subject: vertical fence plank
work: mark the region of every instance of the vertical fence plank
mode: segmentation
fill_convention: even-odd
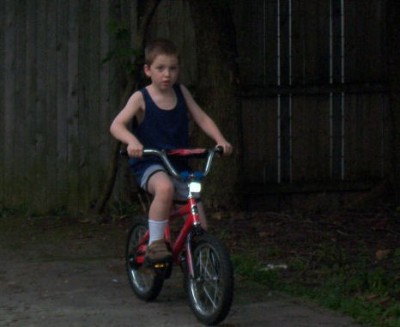
[[[277,138],[278,145],[279,149],[277,156],[278,156],[277,161],[278,161],[279,171],[277,178],[278,183],[284,182],[285,183],[290,183],[292,180],[292,112],[292,95],[281,95],[278,99],[278,118],[277,125],[278,123],[279,132]]]
[[[290,86],[292,82],[292,36],[292,8],[289,0],[281,0],[278,4],[278,13],[277,31],[278,47],[277,58],[278,62],[277,69],[277,83],[278,87],[283,86]],[[278,148],[279,150],[277,156],[279,172],[277,178],[279,183],[283,182],[287,183],[291,182],[292,170],[292,118],[291,116],[292,98],[291,94],[278,95],[278,135],[278,141],[279,143]]]
[[[293,11],[292,15],[293,19],[293,82],[297,84],[328,83],[329,77],[329,0],[313,1],[312,2],[301,0],[293,0]]]
[[[263,32],[264,35],[262,39],[263,48],[263,52],[262,56],[264,57],[262,64],[262,68],[264,73],[264,85],[268,87],[277,84],[277,74],[278,58],[277,54],[278,50],[277,29],[277,19],[278,5],[277,1],[273,1],[265,0],[263,9],[264,13],[263,23],[264,27]],[[252,65],[256,65],[256,61],[254,61]],[[248,37],[252,38],[250,34]]]
[[[98,141],[99,139],[98,154],[99,158],[107,158],[104,165],[97,164],[98,169],[97,182],[97,190],[94,190],[94,194],[98,194],[102,189],[101,185],[105,185],[106,171],[107,164],[112,160],[110,151],[111,147],[109,128],[110,122],[110,112],[112,111],[110,107],[110,93],[112,82],[110,77],[111,67],[110,62],[103,62],[110,50],[110,35],[109,31],[110,19],[110,4],[107,2],[101,2],[99,10],[99,87],[99,116]]]
[[[245,175],[244,180],[249,183],[260,184],[276,183],[277,169],[277,163],[276,159],[277,147],[276,137],[277,133],[276,99],[272,98],[266,99],[244,99],[242,105],[243,133],[244,140],[243,157],[244,165],[243,174]]]
[[[243,85],[260,86],[273,85],[276,83],[277,65],[277,2],[265,0],[263,1],[252,1],[248,2],[240,1],[236,2],[234,9],[235,20],[240,27],[237,31],[237,39],[240,59],[241,75],[241,81]]]
[[[27,87],[26,78],[28,74],[27,69],[27,61],[26,57],[27,49],[26,3],[22,0],[15,1],[16,8],[15,25],[16,36],[15,41],[16,52],[15,55],[15,84],[14,95],[15,99],[13,108],[15,115],[14,123],[16,131],[15,138],[13,143],[14,151],[14,165],[13,169],[18,172],[14,181],[15,185],[15,190],[20,197],[24,199],[24,203],[27,207],[31,207],[29,190],[32,186],[34,181],[30,177],[30,173],[25,164],[27,160],[32,160],[32,155],[29,138],[31,126],[27,124],[27,119],[29,115],[26,93]],[[24,132],[21,131],[21,126],[23,126]]]
[[[344,171],[345,168],[343,164],[344,149],[343,148],[344,144],[343,115],[343,111],[347,109],[343,107],[345,95],[341,93],[332,93],[331,96],[331,115],[330,119],[331,125],[331,142],[330,146],[331,150],[331,157],[330,161],[331,171],[331,175],[332,179],[337,180],[343,179]]]
[[[48,85],[46,72],[47,68],[47,26],[46,22],[47,12],[47,4],[43,1],[38,1],[36,11],[38,24],[37,25],[36,57],[37,59],[35,76],[36,84],[35,119],[35,148],[37,159],[35,163],[35,176],[38,183],[35,193],[37,201],[45,208],[51,205],[48,199],[48,188],[47,186],[51,181],[47,173],[47,162],[46,158],[47,148],[47,135],[46,104],[47,100],[46,95],[48,91],[47,85]]]
[[[91,0],[80,1],[80,27],[79,54],[79,81],[80,85],[79,122],[80,163],[79,168],[80,172],[79,181],[81,193],[81,197],[76,205],[79,209],[84,207],[84,205],[90,201],[89,196],[90,185],[88,184],[90,172],[90,151],[93,151],[93,148],[89,147],[90,143],[90,135],[91,131],[88,128],[92,119],[96,122],[96,117],[91,117],[91,94],[91,69],[92,65],[90,56],[87,54],[92,51],[96,51],[96,49],[91,49],[91,25],[93,13],[91,4]]]
[[[110,24],[114,19],[112,4],[105,2],[101,2],[99,10],[100,14],[100,53],[99,57],[100,63],[99,107],[100,115],[98,134],[99,140],[99,158],[102,158],[104,164],[99,164],[95,161],[97,168],[97,189],[93,189],[93,195],[99,197],[104,188],[108,172],[108,168],[112,161],[112,151],[114,143],[114,139],[109,132],[110,125],[116,114],[120,109],[120,92],[122,91],[117,76],[117,71],[114,64],[116,58],[103,62],[115,45],[114,35],[110,28]],[[134,9],[136,9],[134,2],[129,1],[124,9],[128,13],[130,18],[127,19],[130,24],[129,30],[131,34],[131,38],[128,47],[135,48],[134,42],[136,30],[136,13]]]
[[[24,83],[25,87],[26,111],[25,120],[26,124],[25,128],[27,132],[26,137],[26,147],[25,154],[26,158],[29,158],[30,164],[25,166],[24,170],[27,175],[26,178],[26,189],[27,193],[25,202],[32,208],[33,207],[44,199],[36,199],[36,190],[41,181],[38,178],[36,169],[39,164],[40,159],[37,154],[36,149],[36,118],[37,82],[36,77],[38,73],[37,68],[37,54],[36,50],[37,42],[37,29],[38,21],[36,13],[37,1],[33,0],[34,1],[26,1],[26,54],[25,58],[26,66],[26,71]]]
[[[381,163],[381,177],[389,179],[391,174],[393,173],[391,163],[393,152],[393,141],[391,132],[393,122],[390,112],[391,109],[390,106],[389,94],[381,94],[380,96],[381,100],[383,116],[382,140],[382,144],[381,160],[380,165]]]
[[[343,113],[346,109],[344,106],[344,102],[345,94],[342,92],[333,92],[330,94],[331,108],[331,160],[330,164],[331,168],[331,175],[334,180],[342,180],[345,172],[343,152],[344,141],[343,118]],[[344,74],[344,60],[343,56],[344,50],[343,37],[345,36],[345,32],[343,28],[343,23],[344,21],[342,4],[341,0],[331,0],[331,11],[330,15],[331,25],[331,33],[330,66],[330,74],[329,79],[331,84],[338,85],[344,81],[346,77]]]
[[[79,77],[78,84],[79,94],[78,98],[79,124],[78,134],[79,154],[79,188],[81,195],[76,204],[78,208],[84,207],[84,203],[89,203],[88,192],[88,180],[89,172],[88,161],[89,149],[87,148],[89,139],[87,126],[89,125],[90,117],[89,118],[90,106],[90,56],[86,55],[91,52],[90,45],[90,26],[92,11],[90,0],[79,1],[79,40],[78,67]]]
[[[79,83],[78,85],[79,72],[79,0],[69,0],[68,17],[69,17],[67,31],[68,29],[67,50],[67,72],[66,76],[67,80],[67,128],[68,132],[67,139],[67,174],[65,179],[66,189],[68,193],[68,202],[69,206],[79,203],[80,195],[79,187],[80,161],[79,154],[80,150],[79,131]]]
[[[68,2],[61,0],[57,0],[56,3],[58,14],[55,29],[56,33],[55,74],[57,78],[55,86],[56,106],[53,110],[56,110],[56,151],[54,159],[54,163],[56,167],[56,179],[57,209],[62,209],[66,204],[68,200],[68,190],[65,182],[68,172],[68,167],[67,163],[68,155],[68,110],[67,106],[68,78],[68,59],[67,55],[68,51],[68,29],[69,17]]]
[[[8,193],[8,204],[11,206],[15,204],[16,200],[17,191],[15,183],[16,177],[16,170],[14,169],[15,159],[14,153],[15,149],[14,144],[16,140],[16,126],[15,103],[15,86],[16,78],[15,74],[16,42],[16,1],[8,0],[6,3],[5,13],[6,11],[4,45],[5,50],[4,67],[4,78],[6,82],[4,90],[4,144],[4,158],[6,159],[4,167],[5,175],[6,180],[4,186]]]
[[[351,1],[344,1],[345,7],[344,11],[346,16],[345,23],[346,49],[346,81],[350,82],[369,81],[378,81],[385,78],[386,66],[387,63],[383,60],[385,53],[384,27],[386,23],[384,15],[386,1],[376,0],[369,0],[367,7],[364,0],[355,0]]]
[[[329,144],[330,140],[329,135],[329,95],[324,96],[316,96],[312,97],[300,96],[294,97],[293,102],[293,156],[292,160],[293,164],[293,182],[298,183],[325,183],[330,179],[329,168]]]
[[[88,57],[89,62],[88,83],[88,99],[87,124],[84,128],[88,131],[87,136],[87,143],[85,151],[87,170],[88,202],[93,203],[98,193],[101,184],[101,180],[99,166],[99,155],[101,136],[104,132],[100,130],[100,93],[100,67],[101,63],[100,50],[100,1],[91,1],[90,3],[89,36],[88,46],[91,52],[89,57],[89,52],[84,55]]]
[[[26,120],[27,115],[26,90],[26,78],[27,74],[26,67],[26,45],[27,41],[26,36],[26,5],[25,0],[19,0],[15,2],[16,7],[15,16],[15,67],[14,71],[15,75],[14,94],[15,99],[13,109],[15,113],[14,120],[13,152],[14,160],[14,165],[13,169],[17,172],[16,176],[14,188],[22,202],[29,206],[29,190],[32,186],[28,170],[25,167],[25,163],[28,158],[32,158],[28,140],[30,126],[27,125],[23,128],[18,128],[21,121]]]
[[[3,206],[6,200],[5,195],[5,155],[5,144],[6,140],[5,129],[5,84],[6,82],[5,77],[5,46],[1,46],[1,45],[5,45],[5,32],[0,33],[0,70],[4,73],[0,74],[0,211]],[[0,31],[5,31],[6,29],[6,2],[1,0],[0,5]]]
[[[57,95],[58,74],[57,59],[58,54],[57,47],[57,35],[58,21],[61,14],[57,9],[57,1],[47,1],[46,30],[47,49],[46,58],[46,101],[45,109],[46,111],[46,131],[45,135],[46,139],[46,173],[48,181],[57,181],[57,139],[58,135],[57,128],[58,127],[57,120]],[[57,205],[58,188],[57,183],[52,182],[47,186],[48,192],[47,197],[48,201]]]
[[[346,95],[345,128],[346,141],[345,146],[345,163],[346,179],[355,181],[372,180],[376,180],[382,178],[381,164],[382,134],[385,114],[383,109],[385,108],[382,104],[382,96],[379,94],[368,95],[356,94]]]

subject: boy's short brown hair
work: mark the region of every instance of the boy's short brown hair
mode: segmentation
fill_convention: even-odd
[[[153,40],[146,45],[145,50],[145,64],[150,66],[158,55],[174,55],[178,57],[179,60],[179,54],[177,48],[173,42],[169,40],[160,38]]]

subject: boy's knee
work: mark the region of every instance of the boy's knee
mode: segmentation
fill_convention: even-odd
[[[174,194],[174,185],[170,182],[164,182],[158,184],[155,189],[156,193],[156,197],[157,195],[165,197],[172,198]]]

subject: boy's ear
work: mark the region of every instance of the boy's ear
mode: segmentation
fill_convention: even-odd
[[[145,75],[148,77],[150,77],[150,68],[146,63],[143,67]]]

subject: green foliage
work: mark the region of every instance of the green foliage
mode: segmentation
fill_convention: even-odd
[[[284,292],[300,297],[310,299],[326,307],[353,317],[356,321],[370,326],[389,327],[400,326],[400,284],[400,249],[395,249],[391,258],[378,262],[369,259],[363,251],[363,247],[361,243],[357,259],[348,257],[339,249],[334,249],[326,244],[321,244],[316,250],[312,259],[295,256],[288,263],[288,270],[281,269],[265,270],[252,254],[247,253],[234,256],[233,260],[236,271],[240,275],[267,286],[272,290]]]
[[[123,219],[127,217],[131,217],[139,214],[142,212],[140,206],[137,202],[133,203],[126,202],[120,201],[115,201],[111,203],[110,203],[107,209],[107,214],[109,214],[112,218],[113,216],[113,220],[119,219]]]
[[[278,289],[280,285],[281,281],[279,277],[278,271],[273,269],[267,269],[255,259],[248,256],[243,255],[239,255],[232,258],[236,273],[249,279],[263,284],[267,286],[272,289]]]
[[[107,63],[112,60],[116,60],[123,66],[124,70],[128,73],[135,73],[139,65],[143,64],[143,55],[141,51],[131,45],[131,35],[128,22],[124,21],[111,20],[108,25],[109,32],[112,36],[115,41],[113,48],[102,61],[103,64]]]
[[[10,207],[0,206],[0,218],[6,218],[15,216],[20,215],[18,216],[28,217],[30,214],[30,212],[27,206],[20,206]]]

